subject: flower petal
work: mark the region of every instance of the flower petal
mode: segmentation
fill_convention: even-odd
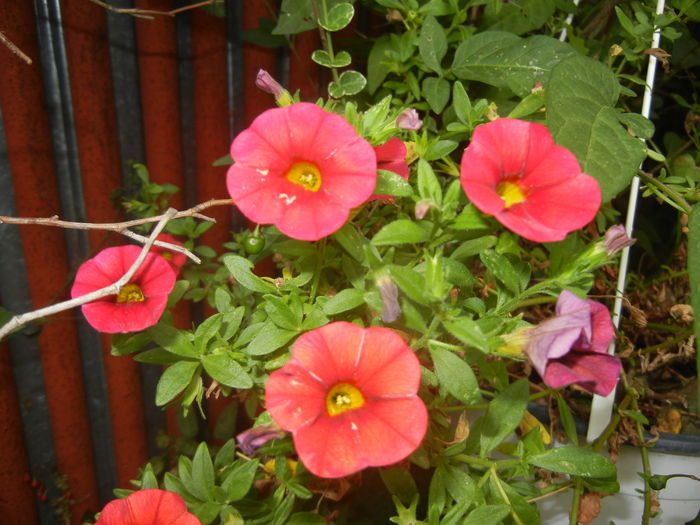
[[[292,352],[293,358],[310,373],[319,378],[329,388],[342,381],[355,378],[358,364],[366,335],[365,329],[352,323],[339,321],[321,327],[303,334],[295,343]]]
[[[366,328],[366,335],[358,364],[354,375],[356,384],[366,397],[381,398],[390,398],[396,396],[415,395],[420,384],[420,364],[414,353],[397,333],[389,329],[380,327]]]
[[[186,504],[181,496],[173,492],[157,489],[146,489],[137,491],[122,499],[113,500],[105,506],[101,513],[95,525],[201,525],[200,521],[193,515],[188,512]]]
[[[368,402],[365,406],[358,410],[349,414],[354,420],[358,429],[360,441],[365,453],[367,465],[374,466],[383,466],[395,463],[405,458],[417,449],[426,433],[428,417],[425,405],[416,395],[403,399],[398,399],[387,401]]]
[[[588,391],[606,397],[614,388],[618,380],[621,368],[621,364],[618,358],[604,353],[573,351],[557,360],[549,363],[543,376],[543,382],[554,389],[571,384],[576,384]]]
[[[328,416],[320,417],[308,425],[299,428],[294,434],[294,444],[300,459],[306,468],[311,472],[320,477],[331,478],[343,477],[358,471],[368,466],[366,455],[366,447],[360,442],[357,425],[348,412],[334,417]]]
[[[265,396],[265,406],[276,423],[285,430],[292,431],[309,424],[325,413],[325,401],[328,388],[295,359],[293,358],[287,362],[283,368],[271,373],[267,382]]]

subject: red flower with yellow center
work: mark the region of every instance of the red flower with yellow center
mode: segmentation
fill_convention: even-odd
[[[507,228],[527,239],[538,242],[561,241],[570,232],[584,226],[595,217],[601,202],[601,192],[597,180],[582,172],[575,156],[567,149],[554,143],[550,133],[544,125],[515,119],[501,118],[476,128],[461,161],[461,184],[468,197],[482,212],[492,215]]]
[[[318,240],[338,230],[348,218],[350,209],[364,203],[372,193],[376,184],[377,164],[375,153],[371,145],[358,135],[354,127],[342,117],[309,103],[299,103],[284,107],[271,109],[258,116],[251,125],[234,139],[231,148],[231,155],[234,161],[227,174],[227,188],[234,202],[247,218],[258,223],[276,225],[279,230],[291,237],[302,240]]]
[[[420,382],[420,365],[414,353],[396,332],[382,327],[363,328],[348,322],[334,322],[306,333],[299,338],[293,347],[291,359],[280,369],[271,374],[266,387],[266,407],[273,419],[281,428],[292,432],[295,446],[300,459],[308,470],[320,477],[335,478],[348,475],[369,466],[389,465],[404,459],[418,447],[427,430],[427,409],[417,393]]]
[[[176,274],[169,262],[159,255],[149,253],[130,281],[121,288],[118,293],[83,305],[82,310],[88,323],[98,331],[108,333],[133,332],[142,330],[157,323],[166,306],[169,294],[174,286]],[[71,298],[79,297],[113,284],[125,274],[140,254],[141,248],[133,245],[106,248],[93,258],[82,264],[77,273],[71,292]]]
[[[176,493],[158,489],[145,489],[134,492],[125,498],[114,500],[107,504],[101,512],[95,525],[201,525],[200,521],[192,514],[187,511],[187,507],[182,497]]]

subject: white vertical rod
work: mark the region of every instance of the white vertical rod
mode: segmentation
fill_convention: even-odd
[[[615,388],[608,396],[594,395],[591,410],[588,427],[587,438],[589,442],[598,438],[610,422],[616,392]],[[625,246],[621,254],[620,264],[612,320],[616,330],[619,328],[621,314],[626,283],[630,248]],[[641,115],[649,119],[651,108],[652,98],[657,62],[655,54],[650,54],[647,71]],[[634,176],[631,185],[626,220],[626,230],[628,235],[632,236],[637,205],[640,182],[639,176]],[[661,32],[660,28],[656,27],[652,37],[651,48],[659,48]],[[663,13],[665,6],[665,0],[657,0],[656,12],[657,16]],[[608,352],[613,355],[616,349],[615,340],[608,347]]]

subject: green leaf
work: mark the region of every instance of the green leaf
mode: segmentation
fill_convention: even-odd
[[[502,3],[489,2],[484,12],[483,26],[493,30],[501,30],[521,34],[539,29],[547,22],[554,13],[556,6],[554,0],[518,0],[518,2]]]
[[[511,511],[511,507],[506,505],[483,505],[472,510],[469,514],[461,523],[461,525],[499,525],[505,517],[509,515]]]
[[[480,259],[484,265],[500,282],[504,284],[506,288],[515,294],[520,293],[520,285],[521,281],[518,273],[506,256],[498,253],[494,250],[489,249],[480,253]]]
[[[319,20],[319,24],[328,31],[335,32],[345,28],[351,21],[354,15],[354,9],[351,3],[343,2],[332,7],[328,12],[326,17],[322,17]]]
[[[234,255],[229,255],[222,258],[222,261],[237,282],[245,288],[255,292],[264,293],[276,293],[276,287],[272,284],[261,279],[252,273],[253,263],[247,259]]]
[[[537,524],[541,523],[538,507],[535,503],[528,503],[525,497],[509,484],[502,480],[498,484],[492,475],[489,479],[489,483],[495,502],[512,506],[512,513],[516,514],[519,518],[519,522],[525,524]]]
[[[231,470],[226,473],[221,487],[225,490],[229,501],[234,502],[243,499],[250,490],[252,486],[259,464],[259,459],[254,459],[250,461],[236,463]]]
[[[578,445],[578,436],[575,425],[573,415],[565,399],[557,392],[555,392],[559,413],[560,421],[568,438],[574,445]]]
[[[509,385],[489,403],[482,427],[480,439],[481,455],[484,456],[490,452],[512,433],[518,426],[524,415],[527,404],[529,389],[528,381],[523,378]]]
[[[424,96],[431,108],[435,113],[440,114],[447,104],[450,96],[450,85],[448,81],[442,78],[432,77],[426,77],[422,83],[422,88]]]
[[[623,113],[618,115],[620,122],[627,127],[635,136],[646,139],[651,139],[655,131],[655,126],[649,119],[637,113]]]
[[[160,346],[172,353],[184,357],[196,358],[197,355],[192,344],[187,336],[181,331],[170,325],[160,323],[150,327],[147,331],[148,335]]]
[[[442,189],[437,177],[435,174],[433,169],[429,163],[423,159],[419,159],[417,170],[417,185],[420,197],[424,199],[430,199],[440,208],[442,201]]]
[[[427,161],[431,161],[440,159],[450,154],[458,146],[458,142],[451,140],[439,140],[431,142],[423,157],[423,159]]]
[[[269,354],[282,347],[298,334],[298,332],[285,330],[277,328],[270,323],[265,325],[247,346],[246,351],[249,355],[258,356]]]
[[[377,183],[373,193],[375,195],[404,196],[409,196],[413,194],[413,189],[409,183],[399,175],[391,171],[379,169],[378,172]]]
[[[351,70],[343,72],[337,81],[331,82],[328,89],[330,95],[335,98],[340,98],[344,96],[351,96],[360,92],[365,86],[367,82],[366,78],[361,73]]]
[[[371,243],[376,246],[408,243],[413,244],[424,242],[428,240],[428,232],[416,223],[408,219],[399,219],[382,227],[372,238]]]
[[[442,74],[441,62],[447,51],[447,40],[444,28],[439,23],[431,14],[425,18],[419,37],[418,44],[420,55],[426,65],[438,74]]]
[[[332,235],[333,239],[338,242],[355,261],[362,262],[364,258],[363,245],[368,241],[361,235],[360,235],[353,225],[348,222]]]
[[[471,113],[472,107],[470,99],[465,89],[460,81],[456,81],[453,85],[453,105],[455,113],[460,122],[466,125],[471,125]]]
[[[466,405],[470,405],[481,401],[481,395],[478,382],[472,369],[464,360],[452,352],[436,346],[429,345],[429,350],[435,367],[435,371],[440,381],[440,384],[453,396],[462,402]]]
[[[285,525],[324,525],[327,523],[326,519],[322,516],[316,513],[310,512],[298,512],[291,515]]]
[[[245,372],[238,362],[227,353],[216,353],[202,356],[201,361],[207,373],[214,379],[222,384],[234,388],[245,389],[253,387],[253,382],[249,375]]]
[[[567,446],[548,450],[544,453],[525,458],[529,464],[555,472],[584,477],[603,478],[613,477],[617,474],[615,464],[603,456],[589,449],[580,448],[575,446]]]
[[[199,368],[199,362],[189,361],[181,361],[172,365],[165,370],[161,376],[157,384],[155,401],[157,406],[162,406],[170,402],[186,388]]]
[[[326,315],[333,315],[350,310],[364,304],[364,292],[358,289],[352,288],[347,288],[342,290],[328,300],[323,307],[323,310]]]
[[[273,322],[279,327],[284,329],[296,331],[300,330],[301,322],[301,313],[295,314],[290,307],[283,300],[276,296],[271,295],[264,296],[265,302],[265,310],[268,314],[269,318]]]
[[[693,207],[688,219],[688,258],[687,265],[690,285],[691,297],[691,302],[694,313],[694,327],[697,340],[700,340],[700,203],[696,203]],[[696,366],[698,371],[700,371],[700,352],[697,352],[696,359]],[[700,390],[697,397],[700,398]]]
[[[280,13],[275,27],[272,31],[272,34],[279,35],[288,35],[300,33],[308,30],[316,28],[316,21],[313,15],[311,2],[307,0],[283,0],[280,9]]]
[[[471,203],[464,207],[464,208],[460,214],[456,217],[454,223],[450,226],[454,229],[461,230],[484,229],[488,228],[489,224],[482,213]]]
[[[427,299],[425,293],[424,281],[423,276],[414,270],[405,266],[389,265],[387,268],[400,290],[413,300],[420,304],[427,304]]]
[[[199,494],[193,494],[203,500],[211,499],[213,491],[215,478],[213,465],[206,442],[201,442],[198,446],[192,461],[192,468],[191,473],[193,485],[197,487]]]
[[[568,57],[576,55],[576,51],[570,46],[552,37],[537,35],[523,39],[509,32],[499,31],[486,31],[475,35],[462,43],[456,50],[452,68],[457,77],[464,80],[475,80],[500,88],[508,88],[521,98],[530,94],[537,81],[546,85],[550,71],[558,63]]]
[[[219,331],[223,322],[223,314],[217,313],[204,320],[197,328],[194,335],[195,341],[195,349],[197,354],[200,355],[206,350],[207,344]]]
[[[371,95],[381,86],[390,71],[390,67],[386,63],[386,51],[392,49],[392,43],[389,35],[383,35],[376,40],[369,53],[367,64],[367,69],[368,89]]]
[[[488,347],[486,344],[486,338],[477,324],[474,320],[467,317],[457,317],[450,320],[443,321],[443,324],[447,330],[465,344],[485,352],[489,351]]]
[[[341,51],[338,53],[331,59],[329,53],[324,50],[315,50],[311,57],[313,61],[322,66],[330,68],[339,68],[348,66],[351,62],[351,57],[349,53],[345,51]]]
[[[137,332],[139,333],[119,334],[114,334],[111,338],[111,354],[117,356],[127,355],[142,349],[151,342],[151,338],[147,332]],[[0,307],[0,312],[4,313],[7,312],[9,316],[7,320],[13,315]],[[0,321],[0,326],[3,324]]]
[[[595,60],[585,57],[570,57],[553,68],[546,95],[547,124],[555,139],[556,143],[569,149],[576,155],[584,172],[596,178],[601,188],[603,202],[609,201],[628,186],[645,156],[645,147],[640,140],[632,137],[620,123],[619,117],[614,108],[619,94],[619,85],[615,76],[607,67]]]

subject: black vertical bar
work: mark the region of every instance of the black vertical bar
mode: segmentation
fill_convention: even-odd
[[[122,169],[122,180],[127,195],[134,196],[137,189],[132,182],[132,164],[137,163],[145,163],[145,137],[143,127],[137,37],[134,19],[130,16],[109,11],[107,15],[110,46],[110,55],[117,120],[117,128]],[[165,415],[154,404],[156,386],[161,372],[158,367],[146,364],[140,364],[139,369],[144,411],[148,453],[151,457],[162,454],[163,450],[157,444],[160,431],[165,427]],[[112,0],[111,5],[121,8],[134,8],[133,0]]]
[[[183,149],[183,160],[185,188],[183,188],[186,206],[190,207],[197,204],[197,195],[196,140],[194,106],[194,88],[192,54],[192,24],[190,12],[180,13],[176,18],[177,51],[178,63],[178,80],[180,109],[181,134]],[[177,6],[181,7],[190,4],[189,0],[180,0]]]
[[[68,64],[65,48],[59,0],[34,0],[34,6],[44,82],[44,88],[51,131],[62,216],[70,221],[84,221],[86,217],[76,136]],[[77,323],[78,340],[80,349],[83,377],[90,425],[90,429],[100,500],[105,501],[111,498],[111,490],[117,484],[107,389],[99,335],[82,320]],[[89,251],[87,233],[83,231],[66,229],[65,234],[69,265],[75,269],[86,257]]]
[[[22,421],[25,444],[32,476],[46,486],[49,500],[61,496],[53,481],[58,470],[43,375],[36,329],[32,324],[7,338],[9,348]],[[29,288],[22,245],[18,226],[0,225],[0,303],[7,309],[16,314],[32,310]],[[15,216],[16,212],[12,182],[2,116],[0,111],[0,215]],[[37,503],[39,517],[41,525],[54,523],[53,509],[46,503]]]

